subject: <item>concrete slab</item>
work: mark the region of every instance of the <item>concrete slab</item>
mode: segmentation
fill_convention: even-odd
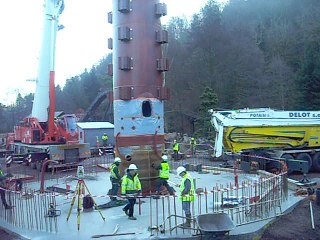
[[[40,240],[67,239],[89,239],[95,235],[108,235],[113,233],[118,226],[117,234],[129,234],[127,235],[112,236],[112,239],[138,239],[161,238],[184,238],[191,237],[191,230],[185,230],[173,231],[171,236],[167,231],[165,235],[157,231],[151,232],[147,230],[149,226],[160,225],[169,214],[169,211],[174,214],[173,207],[176,204],[176,214],[182,216],[184,215],[182,210],[181,203],[177,198],[170,198],[165,197],[158,200],[150,198],[143,198],[140,200],[141,214],[139,214],[139,204],[135,204],[135,211],[136,221],[129,220],[122,210],[122,207],[117,207],[106,209],[102,209],[100,213],[96,210],[88,211],[81,211],[79,219],[77,217],[77,195],[76,201],[73,207],[71,205],[73,194],[66,195],[56,195],[57,209],[61,211],[61,216],[48,219],[50,226],[56,225],[59,231],[55,233],[32,231],[14,227],[1,219],[0,225],[28,239]],[[107,172],[83,179],[97,204],[104,204],[110,200],[107,193],[111,186],[109,178],[111,173]],[[233,173],[222,172],[219,174],[200,174],[195,172],[191,172],[192,177],[196,179],[196,187],[210,190],[214,187],[219,187],[223,188],[234,185],[234,177]],[[243,225],[237,227],[230,232],[230,236],[236,236],[255,232],[262,228],[274,218]],[[198,206],[192,206],[197,209],[194,214],[206,213],[206,207],[210,213],[213,209],[214,201],[211,194],[206,200],[204,195],[201,200],[197,201]],[[293,192],[289,192],[289,197],[281,206],[283,212],[302,199],[301,197],[294,197]],[[257,182],[259,179],[259,175],[241,174],[239,177],[239,182]],[[45,186],[50,186],[54,185],[58,187],[65,188],[66,184],[64,180],[58,179],[45,181]],[[67,182],[71,190],[76,190],[77,180],[70,181],[70,178]],[[173,182],[179,183],[181,179],[173,173],[170,179]],[[38,183],[30,183],[29,187],[39,189]],[[240,191],[238,197],[241,198],[246,194]],[[71,215],[67,222],[68,213],[71,208]],[[80,230],[77,230],[78,220],[80,223]],[[172,217],[172,226],[176,220]],[[181,223],[182,219],[178,219],[176,223]],[[178,187],[174,187],[177,192],[179,191]],[[105,218],[105,222],[100,214]]]

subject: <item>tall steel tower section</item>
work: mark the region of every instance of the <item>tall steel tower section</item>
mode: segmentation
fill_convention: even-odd
[[[168,70],[168,60],[162,57],[162,45],[168,42],[168,32],[162,29],[160,18],[168,13],[166,5],[158,0],[113,0],[113,11],[108,16],[109,22],[113,24],[113,39],[109,39],[109,48],[113,48],[113,63],[109,68],[109,72],[113,75],[114,109],[114,116],[116,147],[116,152],[122,159],[121,167],[122,171],[131,163],[137,164],[139,171],[139,175],[142,182],[144,193],[154,189],[156,180],[158,176],[158,172],[151,167],[152,163],[160,161],[162,152],[164,147],[164,100],[169,99],[169,91],[164,85],[164,72]]]

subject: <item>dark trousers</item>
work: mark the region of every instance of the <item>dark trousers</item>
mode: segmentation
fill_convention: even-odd
[[[128,200],[128,204],[122,209],[125,211],[129,210],[129,214],[128,212],[129,217],[132,217],[134,212],[134,206],[136,202],[136,198],[129,198]]]
[[[110,196],[111,200],[115,201],[117,199],[116,196],[118,195],[119,185],[119,181],[117,179],[113,179],[111,178],[112,187],[111,192],[110,192],[112,196],[111,197]]]
[[[6,201],[5,194],[5,190],[4,189],[0,189],[0,194],[2,202],[4,206],[8,206],[7,202]]]
[[[178,153],[179,151],[174,150],[174,160],[177,161],[178,159]]]
[[[196,146],[193,144],[191,144],[191,152],[192,156],[195,155],[196,150]]]
[[[156,186],[156,190],[159,194],[161,186],[165,186],[168,191],[170,195],[174,195],[174,193],[172,187],[171,188],[167,181],[167,179],[162,178],[158,178],[157,181]]]

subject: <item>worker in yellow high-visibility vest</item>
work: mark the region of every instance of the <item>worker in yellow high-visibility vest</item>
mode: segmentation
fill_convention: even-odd
[[[182,202],[182,207],[185,213],[186,217],[186,222],[181,226],[186,227],[191,227],[191,209],[190,211],[191,202],[195,200],[195,190],[194,186],[193,179],[183,166],[181,166],[177,168],[177,175],[181,177],[182,179],[180,185],[180,194],[179,198]]]
[[[111,177],[110,175],[110,180],[112,184],[111,194],[110,199],[111,197],[111,201],[116,201],[117,199],[116,195],[117,196],[119,188],[121,181],[121,177],[119,171],[119,166],[121,162],[121,160],[119,157],[115,157],[114,162],[111,166],[110,169]]]
[[[157,179],[156,186],[156,191],[159,195],[161,186],[165,186],[170,195],[174,195],[174,191],[172,187],[170,186],[169,185],[167,181],[169,180],[170,172],[169,174],[170,168],[170,167],[168,163],[168,157],[167,155],[163,155],[162,157],[162,161],[159,166],[155,166],[154,162],[152,165],[153,168],[159,170],[159,178]]]
[[[176,162],[178,160],[178,156],[180,148],[179,142],[178,144],[176,140],[174,140],[173,145],[174,159]]]
[[[191,155],[193,156],[195,154],[196,150],[196,143],[197,145],[195,138],[193,137],[191,137],[190,142]]]
[[[103,143],[103,147],[106,147],[107,145],[108,137],[106,133],[104,133],[101,138]]]
[[[127,170],[127,174],[122,178],[121,191],[122,195],[126,195],[127,199],[128,199],[128,203],[123,209],[123,210],[130,220],[136,220],[136,217],[133,216],[134,210],[134,206],[136,202],[136,196],[137,194],[141,194],[141,184],[137,173],[138,167],[134,164],[130,164]]]

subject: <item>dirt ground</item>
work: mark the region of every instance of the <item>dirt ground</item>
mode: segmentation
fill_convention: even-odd
[[[281,217],[267,228],[262,236],[261,240],[269,240],[274,239],[289,240],[297,239],[302,240],[320,240],[320,207],[313,200],[312,203],[314,219],[314,223],[315,229],[312,229],[310,210],[309,202],[311,201],[307,198],[299,203],[292,212],[288,214]]]
[[[320,240],[320,206],[316,204],[315,197],[315,193],[311,198],[313,197],[313,200],[311,200],[313,212],[315,229],[312,229],[311,217],[310,210],[310,199],[306,196],[304,200],[299,203],[294,209],[293,211],[283,216],[278,219],[265,230],[262,236],[261,240],[272,240],[276,239],[287,240]],[[320,186],[318,181],[320,176],[320,173],[309,173],[307,178],[319,184],[313,187],[315,190]],[[295,175],[291,175],[288,177],[297,180],[301,180],[303,177],[300,173]]]

